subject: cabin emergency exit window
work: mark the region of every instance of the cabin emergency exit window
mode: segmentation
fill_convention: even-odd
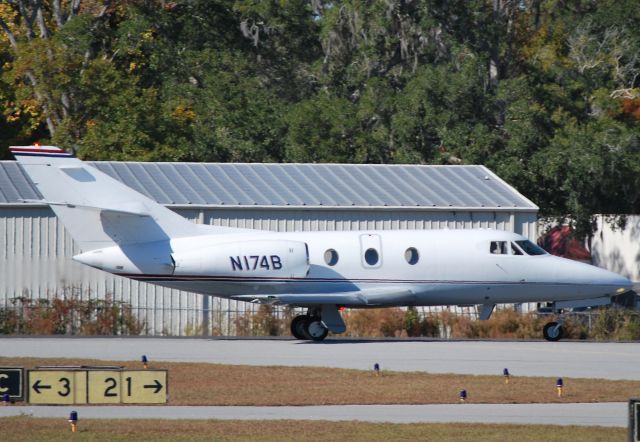
[[[365,233],[365,234],[360,235],[360,243],[361,263],[364,268],[371,269],[379,268],[382,264],[383,259],[382,242],[380,236],[381,235]]]
[[[366,263],[370,266],[374,266],[378,263],[379,259],[379,257],[378,253],[375,249],[371,248],[370,248],[365,251],[364,259],[365,258]]]

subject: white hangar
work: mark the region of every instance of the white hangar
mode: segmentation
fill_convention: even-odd
[[[536,240],[538,207],[484,166],[300,164],[177,163],[93,162],[92,165],[194,222],[226,226],[283,231],[403,229],[491,228],[516,232]],[[134,312],[147,326],[146,333],[156,335],[178,335],[192,333],[204,324],[207,330],[232,335],[235,316],[255,307],[238,301],[230,301],[148,285],[103,273],[72,261],[71,257],[79,251],[51,210],[44,204],[21,202],[42,198],[15,161],[0,161],[0,307],[10,307],[12,298],[21,297],[50,299],[72,292],[83,298],[102,299],[106,296],[130,304]]]

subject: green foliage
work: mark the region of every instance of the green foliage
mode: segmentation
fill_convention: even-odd
[[[573,220],[580,234],[590,234],[595,213],[637,213],[640,209],[640,42],[640,9],[634,1],[569,2],[526,0],[519,2],[459,1],[310,1],[198,0],[113,2],[107,8],[99,0],[81,0],[81,8],[65,17],[56,16],[52,3],[19,1],[0,4],[0,86],[0,159],[9,157],[5,145],[47,140],[77,151],[83,158],[108,160],[486,164],[538,204],[544,217]],[[33,20],[41,14],[43,27]]]
[[[640,317],[637,312],[618,308],[607,308],[601,310],[593,326],[593,338],[599,340],[636,340],[640,339]]]
[[[435,337],[439,336],[438,319],[431,315],[421,317],[415,307],[408,307],[405,312],[404,323],[404,330],[409,337],[417,337],[421,336],[425,337]]]

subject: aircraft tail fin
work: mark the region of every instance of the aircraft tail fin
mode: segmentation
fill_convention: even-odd
[[[205,233],[202,228],[95,168],[90,166],[59,148],[52,146],[18,146],[9,148],[44,198],[43,202],[48,204],[83,251],[87,251],[110,246],[164,240],[172,238],[199,235]]]

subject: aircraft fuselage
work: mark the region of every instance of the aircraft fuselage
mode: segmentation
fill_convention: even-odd
[[[537,255],[490,252],[492,243],[508,244],[516,252],[516,241],[525,241],[525,237],[509,232],[482,229],[478,230],[361,231],[276,233],[259,231],[249,234],[200,236],[112,249],[114,261],[97,264],[89,259],[96,251],[77,256],[78,261],[130,278],[177,289],[224,297],[255,294],[272,295],[291,293],[315,295],[361,292],[367,293],[360,298],[346,299],[338,304],[354,307],[385,305],[448,305],[566,300],[599,297],[629,288],[629,280],[614,273],[589,265],[545,254]],[[288,269],[287,244],[306,244],[308,265]],[[187,253],[203,264],[194,272],[179,272],[171,256],[178,256]],[[243,243],[242,251],[237,249],[236,243]],[[310,304],[318,304],[314,295]],[[106,248],[100,255],[109,255]]]

